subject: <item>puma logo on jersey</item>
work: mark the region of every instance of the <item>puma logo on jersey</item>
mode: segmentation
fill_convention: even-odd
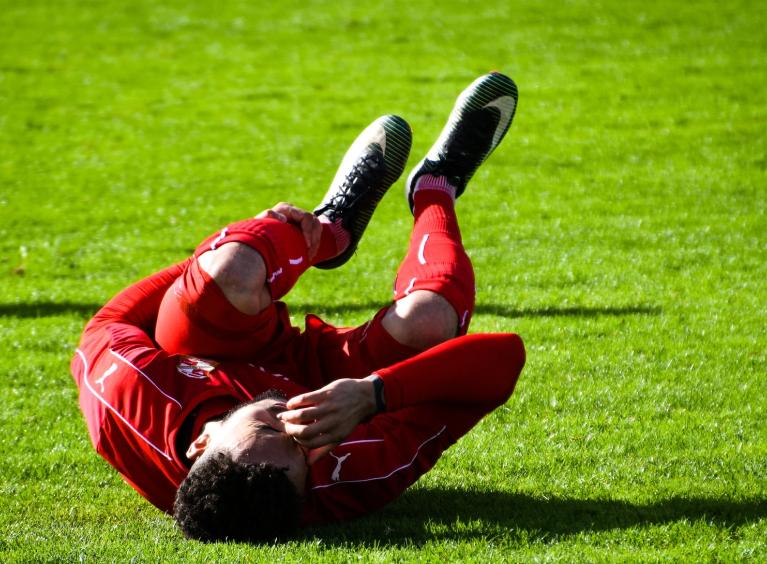
[[[348,453],[340,457],[335,456],[331,453],[329,453],[332,457],[336,459],[337,463],[336,466],[331,475],[331,481],[339,481],[340,477],[340,473],[342,465],[348,457],[350,457],[352,453]]]
[[[95,383],[101,387],[101,393],[104,393],[105,389],[104,388],[104,381],[115,372],[117,371],[117,363],[112,363],[111,365]]]

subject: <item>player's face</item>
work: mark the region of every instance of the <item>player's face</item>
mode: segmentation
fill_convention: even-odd
[[[294,439],[285,433],[285,425],[276,415],[286,410],[285,399],[272,397],[245,404],[234,411],[222,421],[208,448],[228,450],[236,461],[244,463],[253,463],[267,462],[279,468],[285,468],[288,476],[301,494],[304,490],[308,469],[305,449],[298,444]]]

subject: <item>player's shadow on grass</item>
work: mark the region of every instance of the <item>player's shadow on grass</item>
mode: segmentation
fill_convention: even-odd
[[[75,314],[81,317],[90,317],[103,306],[102,305],[90,303],[64,302],[30,302],[28,303],[0,303],[0,317],[29,318],[53,317],[54,316]]]
[[[637,315],[659,315],[662,311],[660,307],[648,305],[606,306],[588,307],[584,306],[562,307],[544,307],[534,308],[514,307],[501,304],[478,304],[475,309],[475,314],[484,315],[493,315],[510,318],[539,317],[587,317]],[[299,304],[290,305],[291,313],[296,314],[309,313],[324,314],[342,314],[346,312],[369,311],[373,313],[385,305],[385,303],[333,304]]]
[[[583,533],[657,525],[682,521],[701,521],[721,527],[737,527],[767,517],[767,498],[755,498],[739,501],[701,497],[675,497],[647,504],[638,504],[622,501],[578,499],[551,497],[546,499],[520,494],[430,488],[410,490],[385,510],[362,520],[307,531],[330,545],[355,542],[365,545],[417,545],[436,540],[467,541],[503,535],[523,539],[549,541],[553,538]]]
[[[479,304],[475,309],[476,314],[485,314],[511,318],[538,317],[583,317],[641,315],[657,315],[661,313],[661,307],[646,305],[586,307],[563,307],[519,308],[498,304]],[[36,318],[75,314],[87,318],[100,309],[102,304],[70,302],[32,302],[28,303],[0,303],[0,317],[29,318]],[[298,316],[309,313],[337,315],[350,312],[369,311],[371,316],[386,303],[368,302],[364,303],[319,304],[299,303],[290,305],[291,313]]]

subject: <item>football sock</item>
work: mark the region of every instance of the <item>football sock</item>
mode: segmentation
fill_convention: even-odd
[[[415,195],[420,191],[429,190],[435,190],[443,192],[449,195],[454,202],[456,198],[456,188],[450,184],[445,177],[436,177],[429,175],[423,175],[417,180],[414,192],[414,204],[417,198]]]
[[[459,335],[466,332],[474,306],[475,288],[473,268],[463,247],[457,219],[454,208],[455,190],[444,178],[425,175],[418,180],[414,194],[414,211],[415,221],[410,241],[408,253],[400,266],[395,283],[395,300],[400,299],[417,290],[427,290],[440,294],[454,307],[459,319]]]
[[[322,224],[322,232],[319,247],[317,253],[312,259],[313,264],[319,263],[337,256],[343,252],[349,246],[351,239],[351,235],[341,224],[341,220],[332,221],[322,214],[318,219]]]

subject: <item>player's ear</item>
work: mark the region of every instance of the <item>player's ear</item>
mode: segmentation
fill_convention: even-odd
[[[209,445],[211,440],[211,436],[207,431],[203,431],[190,445],[186,452],[186,455],[188,459],[193,461],[200,457],[205,451]]]

